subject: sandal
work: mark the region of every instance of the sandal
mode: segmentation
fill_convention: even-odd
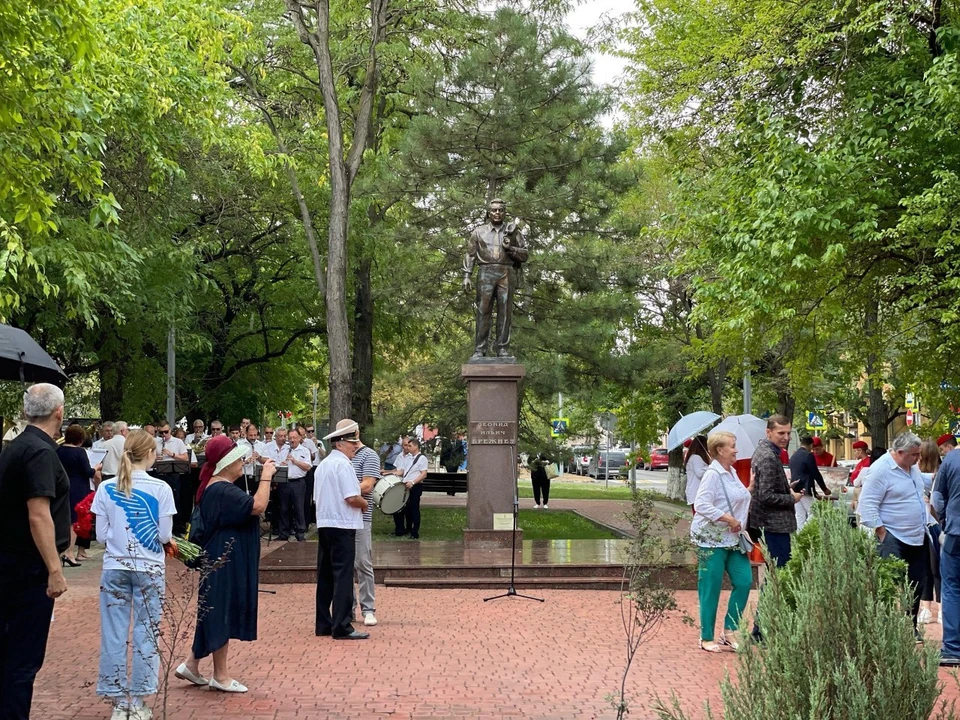
[[[699,649],[707,652],[718,653],[723,652],[722,647],[714,641],[705,641],[701,639],[699,642]]]
[[[738,638],[734,635],[728,638],[726,633],[722,633],[720,637],[720,644],[725,645],[731,647],[734,651],[738,650],[740,646],[740,642]]]

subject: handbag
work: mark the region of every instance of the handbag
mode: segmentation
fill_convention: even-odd
[[[745,555],[749,555],[753,550],[754,544],[742,529],[737,533],[738,543],[738,550]],[[730,515],[733,516],[732,504],[730,501],[722,476],[720,478],[720,482],[728,507]]]
[[[555,479],[559,474],[554,464],[550,464],[546,465],[545,470],[546,476],[548,480]]]

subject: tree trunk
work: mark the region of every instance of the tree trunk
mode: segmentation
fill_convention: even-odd
[[[685,475],[683,472],[683,463],[684,449],[682,446],[669,453],[669,462],[666,493],[667,497],[676,500],[685,500]]]
[[[792,421],[794,417],[796,401],[795,397],[788,390],[779,390],[777,393],[777,413],[784,416]]]
[[[362,429],[370,426],[373,422],[372,403],[374,306],[371,281],[372,259],[365,256],[360,262],[355,274],[355,295],[353,349],[353,381],[352,418],[357,421]]]
[[[707,377],[711,395],[711,408],[714,413],[719,414],[723,414],[723,390],[726,382],[727,372],[727,365],[726,361],[720,361],[717,365],[708,367],[707,372]]]
[[[301,41],[311,49],[318,71],[327,129],[331,187],[326,287],[328,353],[330,365],[329,394],[329,422],[334,425],[350,413],[352,401],[352,380],[346,296],[348,219],[352,185],[362,164],[363,154],[370,140],[370,126],[378,83],[377,48],[385,37],[388,0],[372,0],[370,7],[371,16],[370,43],[364,69],[365,75],[353,118],[353,141],[346,155],[340,102],[330,46],[330,0],[318,0],[312,7],[293,0],[284,1]],[[304,15],[312,10],[316,14],[314,26]]]
[[[869,348],[866,361],[866,370],[868,393],[868,405],[866,423],[872,439],[871,446],[877,446],[888,447],[887,426],[889,416],[883,394],[883,380],[880,370],[880,360],[874,349],[879,322],[879,303],[875,295],[868,298],[864,319],[864,335]]]
[[[99,395],[100,415],[102,420],[114,421],[123,419],[122,415],[123,407],[123,386],[125,362],[122,358],[119,362],[113,362],[102,366],[98,373],[100,386]]]

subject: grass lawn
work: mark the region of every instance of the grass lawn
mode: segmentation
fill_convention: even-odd
[[[611,480],[609,488],[604,488],[603,484],[569,483],[551,482],[550,491],[550,499],[597,499],[628,500],[632,497],[630,487],[624,485],[619,479],[615,481]],[[521,498],[533,498],[532,485],[520,481],[519,492]]]
[[[521,510],[517,519],[525,540],[542,539],[615,539],[619,536],[571,511],[553,511]],[[420,540],[462,540],[462,532],[467,523],[466,508],[450,508],[422,507]],[[373,539],[380,541],[410,541],[394,537],[394,522],[392,517],[385,515],[378,510],[373,511]]]

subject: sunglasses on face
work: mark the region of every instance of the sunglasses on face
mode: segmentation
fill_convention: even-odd
[[[160,432],[164,435],[168,435],[172,432],[169,430],[163,430]]]
[[[308,429],[306,432],[309,434],[313,434],[314,432],[314,430],[312,429]]]

